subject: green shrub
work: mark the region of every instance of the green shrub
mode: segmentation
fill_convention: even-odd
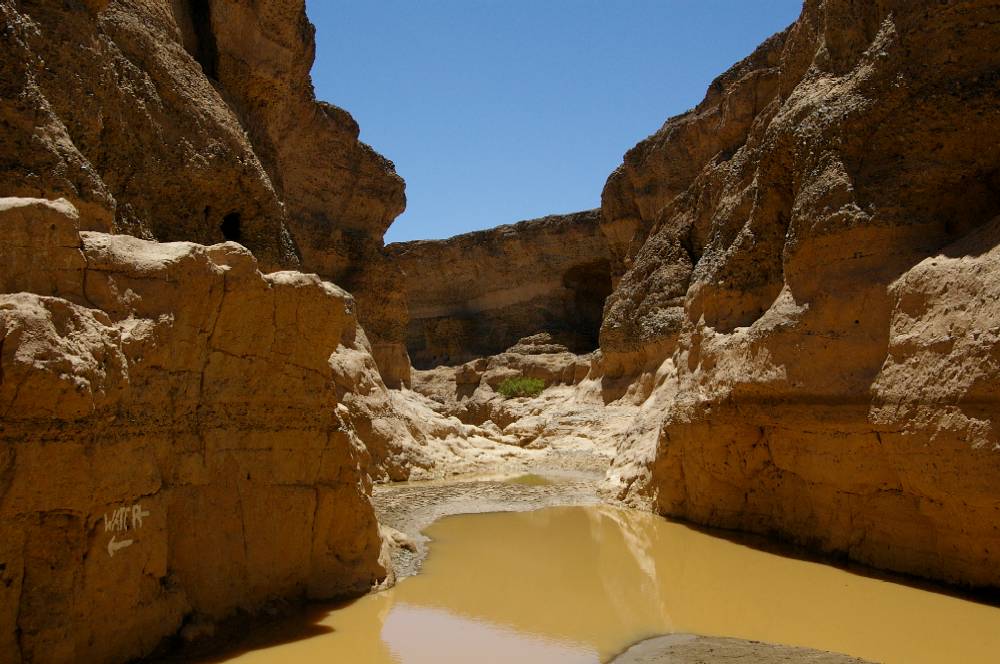
[[[505,379],[496,390],[506,398],[521,397],[534,397],[540,394],[545,387],[544,381],[536,378],[520,377]]]

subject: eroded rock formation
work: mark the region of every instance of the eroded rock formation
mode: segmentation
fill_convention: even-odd
[[[155,243],[131,237],[79,231],[79,216],[69,202],[0,198],[0,263],[6,295],[0,295],[0,431],[0,660],[15,662],[122,661],[145,654],[190,618],[212,620],[280,598],[340,596],[363,593],[388,573],[380,561],[381,540],[369,498],[369,453],[357,433],[367,397],[379,402],[385,391],[354,312],[353,298],[337,286],[298,272],[261,273],[251,252],[236,244]]]
[[[962,584],[999,587],[1000,439],[994,426],[1000,356],[1000,3],[988,0],[859,2],[807,0],[800,19],[715,81],[704,101],[631,150],[605,187],[601,210],[547,218],[443,240],[382,247],[382,234],[406,202],[392,164],[358,141],[358,127],[346,112],[315,100],[309,78],[314,38],[301,0],[152,0],[55,3],[0,0],[6,47],[0,54],[0,195],[0,212],[0,660],[118,662],[147,653],[190,620],[200,624],[277,599],[358,594],[390,574],[368,495],[371,481],[560,464],[574,471],[612,464],[607,482],[617,497],[699,523],[765,533],[877,566]],[[496,392],[501,380],[518,376],[541,377],[549,388],[536,398],[504,399]],[[411,379],[405,340],[420,370]]]
[[[650,497],[660,512],[716,526],[768,533],[886,568],[972,585],[998,586],[1000,442],[995,429],[997,368],[996,232],[990,222],[1000,211],[1000,89],[998,3],[989,1],[856,3],[843,0],[808,0],[798,21],[717,80],[703,103],[634,148],[606,185],[603,204],[605,227],[630,239],[613,243],[626,271],[608,303],[601,338],[610,376],[628,380],[656,372],[656,389],[668,394],[648,472],[622,478],[622,492]],[[626,465],[642,452],[622,447],[618,464]]]
[[[611,254],[600,228],[598,210],[567,215],[553,216],[456,236],[446,240],[398,243],[387,247],[393,262],[399,265],[406,276],[406,294],[409,311],[408,349],[415,366],[425,369],[444,364],[459,364],[474,358],[500,353],[522,337],[548,332],[577,354],[595,350],[605,298],[611,291]]]
[[[297,259],[281,204],[240,123],[196,61],[183,49],[174,11],[185,3],[151,0],[133,3],[105,2],[77,3],[17,2],[6,0],[0,3],[4,33],[2,92],[0,99],[0,182],[4,195],[65,197],[82,211],[84,222],[92,230],[115,231],[163,241],[190,240],[209,244],[226,240],[222,227],[228,216],[230,226],[238,226],[239,240],[269,267],[295,265]]]
[[[84,232],[76,209],[66,200],[0,198],[0,205],[0,413],[0,661],[119,662],[143,655],[188,624],[206,626],[238,609],[253,611],[272,601],[358,595],[387,577],[379,529],[369,499],[372,478],[403,479],[443,472],[480,472],[523,453],[514,438],[439,414],[417,396],[385,389],[348,292],[313,275],[290,271],[262,274],[253,255],[239,244],[157,243],[124,235]]]
[[[359,127],[346,111],[315,99],[309,74],[314,54],[313,29],[306,16],[303,0],[277,0],[262,4],[227,0],[144,0],[129,3],[100,0],[69,3],[0,1],[5,48],[0,56],[4,72],[0,92],[0,193],[8,196],[65,197],[77,207],[87,228],[164,241],[183,240],[209,244],[231,239],[249,248],[266,269],[300,267],[342,285],[357,296],[360,317],[366,322],[388,381],[397,384],[409,378],[404,346],[405,308],[382,253],[382,235],[405,205],[404,186],[392,163],[358,140]]]
[[[347,111],[315,99],[310,74],[315,52],[314,28],[306,18],[304,0],[273,0],[262,6],[229,0],[190,2],[182,21],[185,44],[192,53],[203,52],[206,39],[213,45],[203,65],[222,89],[245,126],[255,150],[288,211],[288,223],[302,257],[302,267],[344,287],[356,296],[359,316],[373,345],[373,352],[386,382],[395,387],[409,381],[409,364],[405,349],[406,304],[402,297],[402,274],[385,258],[382,238],[391,223],[405,208],[404,184],[391,162],[358,140],[359,126]],[[197,7],[204,7],[203,16],[197,16]],[[206,27],[198,32],[199,19]]]

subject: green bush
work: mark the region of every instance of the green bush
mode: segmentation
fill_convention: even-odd
[[[505,379],[496,390],[506,398],[523,397],[534,397],[540,394],[545,387],[544,381],[536,378],[520,377]]]

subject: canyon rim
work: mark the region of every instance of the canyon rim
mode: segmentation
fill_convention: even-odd
[[[806,0],[799,19],[714,80],[703,101],[627,151],[603,189],[600,209],[545,217],[441,240],[384,244],[385,231],[406,206],[404,183],[391,161],[359,140],[359,127],[347,111],[315,98],[310,74],[316,43],[303,0],[0,0],[4,47],[0,58],[0,662],[124,662],[146,657],[238,613],[253,614],[282,603],[355,597],[394,583],[401,548],[420,548],[379,517],[372,488],[388,482],[546,470],[599,473],[599,499],[705,526],[759,534],[820,554],[971,590],[1000,590],[1000,289],[1000,2],[985,0]],[[542,381],[541,394],[508,399],[504,384],[520,377]]]

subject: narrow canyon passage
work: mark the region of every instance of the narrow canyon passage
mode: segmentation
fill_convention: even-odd
[[[783,0],[795,11],[750,34],[765,3],[589,3],[586,11],[535,2],[336,3],[300,0],[0,0],[0,664],[123,664],[127,662],[331,663],[915,664],[1000,662],[1000,20],[1000,0]],[[543,155],[558,165],[526,178],[546,200],[446,239],[393,241],[388,229],[425,196],[464,216],[527,200],[527,190],[484,175],[495,157],[512,173]],[[706,68],[682,105],[660,103],[699,46],[705,59],[749,35],[736,54]],[[581,146],[610,150],[572,199],[552,199]],[[363,43],[323,64],[312,12]],[[349,74],[360,74],[369,108],[356,118],[336,104]],[[434,47],[394,52],[393,20]],[[407,173],[410,138],[427,139],[423,172]],[[375,108],[398,124],[384,144],[369,114]],[[565,133],[543,130],[539,112],[547,102]],[[437,193],[422,189],[427,173],[448,175]],[[586,126],[573,124],[604,105],[612,114]],[[517,94],[506,86],[527,81],[546,94]],[[491,50],[505,20],[512,46]],[[357,8],[373,11],[368,22],[344,19]],[[549,132],[565,147],[540,149]],[[473,61],[493,51],[495,69]],[[420,64],[426,50],[449,56]],[[698,8],[703,21],[677,18]]]

